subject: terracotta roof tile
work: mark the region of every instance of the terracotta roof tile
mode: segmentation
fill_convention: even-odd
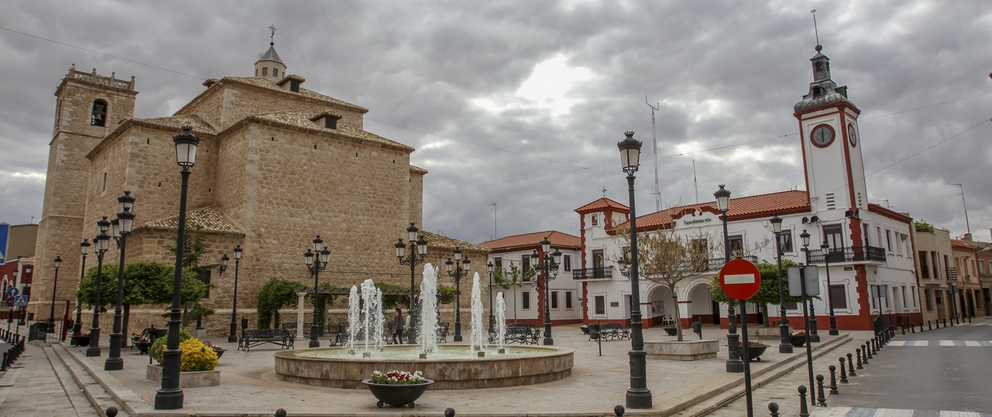
[[[810,210],[807,191],[790,190],[781,192],[734,198],[731,198],[730,207],[728,213],[729,221],[743,220],[776,214],[796,213]],[[637,225],[639,230],[645,230],[671,227],[673,216],[680,217],[681,213],[698,210],[719,213],[715,201],[677,207],[637,217]],[[625,223],[618,226],[626,226]]]
[[[244,234],[243,230],[231,221],[219,210],[215,207],[208,207],[187,212],[187,227],[197,225],[201,227],[204,232],[213,233],[219,233]],[[171,217],[152,221],[139,226],[146,228],[164,230],[173,230],[178,229],[178,215]]]
[[[494,250],[515,248],[520,247],[532,247],[539,246],[541,241],[547,237],[554,247],[572,247],[577,248],[581,247],[581,240],[579,237],[552,230],[504,237],[499,239],[480,243],[480,245]]]
[[[150,118],[136,118],[132,119],[135,123],[155,125],[178,130],[185,126],[192,126],[194,134],[206,134],[217,135],[216,129],[197,115],[193,115],[180,115],[164,117]]]
[[[287,91],[280,86],[277,81],[273,81],[269,79],[260,77],[224,77],[220,82],[226,82],[241,83],[269,89],[292,94],[299,94],[305,97],[335,104],[349,108],[364,113],[369,112],[366,108],[327,96],[301,87],[299,93]]]
[[[629,208],[626,206],[613,200],[604,197],[594,201],[579,208],[575,209],[575,211],[580,213],[585,212],[598,210],[606,208],[613,208],[625,212],[629,212]]]
[[[340,125],[335,129],[327,128],[320,124],[313,122],[314,114],[332,114],[325,111],[318,112],[302,111],[283,111],[253,115],[253,119],[264,120],[285,124],[305,129],[321,131],[332,132],[343,136],[393,147],[408,148],[412,151],[411,147],[348,125]]]

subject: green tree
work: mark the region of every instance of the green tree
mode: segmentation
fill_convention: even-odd
[[[641,234],[638,241],[638,267],[642,278],[662,285],[668,288],[672,297],[672,304],[675,308],[675,323],[681,323],[677,286],[682,281],[695,276],[701,271],[707,270],[708,264],[708,250],[700,246],[699,242],[707,241],[701,237],[694,239],[684,238],[674,232],[662,230],[657,232]],[[682,326],[678,325],[677,330],[677,340],[683,341]],[[625,256],[625,263],[630,263],[630,259]]]
[[[746,301],[752,303],[762,306],[764,313],[766,326],[770,326],[769,313],[767,306],[768,304],[779,305],[780,300],[779,296],[778,281],[778,268],[776,263],[761,262],[756,265],[761,276],[761,284],[757,293]],[[729,303],[730,299],[723,291],[720,286],[719,275],[715,275],[711,277],[710,290],[712,300],[722,303]],[[785,276],[783,282],[783,291],[785,294],[786,303],[801,302],[801,297],[797,297],[789,296],[789,286],[787,276],[788,267],[798,265],[790,260],[782,260],[782,271]]]
[[[509,268],[505,269],[501,267],[494,268],[493,277],[495,284],[505,290],[514,289],[514,300],[516,300],[516,288],[522,286],[524,282],[530,282],[536,276],[537,272],[533,267],[523,272],[513,261],[508,260]],[[516,308],[514,308],[514,322],[517,322]]]
[[[186,226],[184,235],[183,258],[183,266],[194,272],[198,276],[218,267],[220,264],[213,264],[201,265],[200,262],[209,247],[206,234],[203,230],[201,225],[193,223]],[[202,296],[198,298],[184,299],[183,306],[182,326],[186,327],[193,322],[198,322],[202,317],[213,315],[215,311],[201,305]],[[174,257],[177,253],[175,245],[166,244],[165,247]],[[173,241],[178,241],[178,228],[173,234]],[[206,284],[208,290],[215,287],[211,284]]]
[[[257,327],[260,329],[266,329],[271,327],[278,328],[280,323],[279,310],[284,307],[295,305],[297,301],[297,295],[293,288],[305,287],[301,282],[285,280],[275,278],[271,278],[262,288],[257,295],[257,312],[258,322]]]

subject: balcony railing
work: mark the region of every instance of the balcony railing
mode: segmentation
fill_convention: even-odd
[[[955,280],[955,282],[958,278],[958,275],[956,267],[948,267],[947,270],[948,280]]]
[[[716,271],[721,269],[726,263],[725,258],[721,257],[722,258],[712,258],[708,259],[708,271]],[[739,259],[744,259],[749,261],[753,263],[758,263],[758,259],[757,256],[744,256]],[[700,272],[706,272],[704,271],[697,271]]]
[[[613,267],[594,267],[596,268],[572,269],[572,278],[575,280],[608,279],[612,278]]]
[[[809,253],[810,264],[836,263],[849,262],[873,262],[886,263],[886,257],[885,250],[882,248],[867,246],[854,246],[834,249],[828,249],[826,253],[822,250],[810,250]]]

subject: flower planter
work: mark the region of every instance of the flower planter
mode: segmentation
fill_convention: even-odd
[[[70,346],[75,346],[84,347],[89,345],[90,340],[90,336],[71,336],[70,341]]]
[[[362,381],[369,389],[374,396],[379,400],[376,404],[378,408],[382,408],[385,403],[395,407],[399,407],[406,406],[410,408],[414,408],[416,399],[419,399],[426,390],[434,381],[430,379],[425,379],[426,382],[419,384],[383,384],[373,383],[371,379],[367,379]]]
[[[676,336],[678,331],[678,329],[673,327],[665,327],[664,329],[666,333],[670,336]]]
[[[225,351],[226,353],[226,349],[219,348],[215,348],[214,350],[217,355],[218,359],[222,356]]]
[[[790,336],[790,342],[792,346],[797,347],[801,347],[805,345],[806,340],[806,336],[804,335],[800,335],[796,336]]]
[[[147,341],[134,341],[132,345],[139,349],[139,354],[148,354],[148,351],[152,343]]]
[[[749,346],[748,351],[749,361],[756,361],[754,360],[760,361],[760,357],[766,350],[768,346]],[[740,352],[743,356],[743,346],[740,346]]]
[[[192,371],[180,372],[179,388],[188,388],[199,387],[216,386],[220,385],[220,371],[215,369],[208,371]],[[162,365],[153,365],[149,364],[146,368],[146,379],[161,382],[162,374]]]

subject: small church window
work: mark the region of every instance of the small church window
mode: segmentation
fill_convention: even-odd
[[[275,68],[273,70],[273,75],[274,77],[278,77],[278,70],[279,69]]]
[[[332,129],[336,129],[338,119],[334,117],[326,116],[328,117],[324,117],[325,123],[325,128]]]
[[[262,70],[262,76],[267,76],[268,72],[268,68],[267,67],[263,67]]]
[[[815,63],[815,69],[818,73],[819,72],[823,71],[823,64],[822,62],[819,62]]]
[[[91,126],[105,126],[105,121],[107,113],[107,105],[106,101],[102,100],[94,100],[91,115]]]

